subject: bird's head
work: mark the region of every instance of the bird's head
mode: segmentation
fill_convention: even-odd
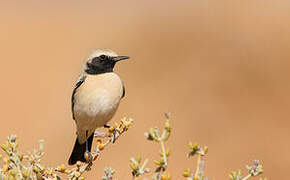
[[[99,74],[109,72],[113,72],[113,69],[116,63],[117,62],[122,60],[129,59],[129,57],[127,56],[119,56],[113,51],[109,49],[97,49],[93,51],[92,51],[86,59],[83,66],[83,71],[88,74]]]

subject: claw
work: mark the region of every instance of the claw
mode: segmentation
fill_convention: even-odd
[[[116,129],[114,128],[113,132],[112,143],[115,143],[116,139]]]
[[[118,135],[120,135],[121,133],[120,130],[115,128],[113,129],[113,137],[112,137],[112,143],[115,143],[116,140],[118,138]],[[118,134],[118,135],[117,134]]]
[[[112,133],[113,134],[112,139],[112,143],[116,143],[115,142],[117,138],[117,133],[120,134],[120,131],[117,129],[108,125],[104,125],[104,128],[108,128],[110,133]]]
[[[91,165],[92,163],[93,157],[91,153],[88,149],[88,131],[86,131],[86,150],[84,154],[84,157],[87,163]]]
[[[93,157],[91,153],[92,152],[86,151],[84,155],[84,157],[87,163],[90,164],[92,163]]]

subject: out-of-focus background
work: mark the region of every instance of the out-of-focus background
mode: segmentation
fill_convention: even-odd
[[[86,173],[87,179],[101,179],[105,165],[115,168],[118,179],[130,179],[129,157],[139,155],[143,157],[158,158],[158,146],[145,140],[143,133],[150,127],[163,125],[165,119],[162,113],[169,110],[172,114],[172,137],[167,145],[172,150],[168,170],[175,179],[182,179],[181,175],[184,168],[194,166],[193,160],[186,158],[188,140],[193,140],[209,146],[209,152],[206,158],[206,174],[212,179],[226,179],[232,170],[243,169],[255,159],[260,159],[264,166],[265,174],[269,179],[285,179],[289,175],[290,154],[290,123],[289,119],[290,91],[290,22],[290,2],[281,0],[231,0],[157,1],[153,0],[137,1],[130,0],[114,1],[79,0],[75,1],[1,1],[0,12],[0,79],[1,83],[0,96],[1,127],[0,140],[4,141],[7,135],[14,133],[20,137],[20,149],[27,152],[37,146],[39,139],[45,139],[45,152],[44,163],[51,166],[66,163],[75,139],[75,126],[71,116],[70,101],[72,90],[83,60],[92,49],[102,47],[110,48],[122,55],[131,56],[131,60],[117,64],[116,71],[124,81],[126,86],[126,94],[113,121],[118,121],[124,116],[135,118],[134,127],[114,144],[105,150],[90,172]]]

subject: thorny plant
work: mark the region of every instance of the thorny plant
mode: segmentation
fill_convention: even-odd
[[[169,149],[166,150],[165,146],[165,142],[169,139],[171,131],[170,119],[170,115],[171,114],[167,113],[165,114],[166,118],[166,122],[161,135],[157,127],[153,128],[150,128],[149,131],[144,134],[147,139],[147,140],[152,141],[159,143],[161,147],[160,156],[160,160],[154,160],[154,164],[157,165],[157,166],[152,176],[153,180],[168,180],[171,178],[170,174],[166,174],[165,172],[168,164],[168,158],[170,154],[170,153]],[[135,180],[138,176],[143,175],[150,172],[150,168],[146,168],[147,162],[148,164],[148,159],[146,159],[142,164],[141,161],[141,157],[139,156],[136,158],[130,158],[130,167],[132,171],[133,180],[134,178]]]
[[[104,142],[100,139],[97,140],[97,145],[95,149],[92,153],[88,163],[84,163],[78,162],[74,168],[68,168],[63,164],[54,168],[46,167],[40,163],[41,159],[44,155],[43,148],[43,140],[40,141],[38,150],[34,150],[33,153],[29,153],[25,154],[18,151],[18,141],[16,135],[12,135],[8,137],[6,142],[1,145],[2,150],[7,154],[4,156],[0,155],[0,159],[3,165],[0,169],[0,180],[61,180],[61,174],[66,176],[69,180],[84,180],[83,174],[85,171],[89,171],[93,163],[100,155],[102,150],[112,142],[117,140],[122,134],[128,130],[133,121],[132,119],[122,118],[121,122],[120,124],[116,123],[114,127],[110,128],[107,133],[102,136],[106,141]],[[102,180],[111,180],[114,173],[114,170],[110,168],[105,168],[105,174]]]
[[[204,170],[205,162],[204,157],[207,153],[208,152],[208,148],[207,146],[201,147],[198,143],[194,142],[189,142],[189,145],[190,151],[187,155],[188,158],[192,156],[197,156],[197,163],[196,168],[194,172],[189,168],[185,169],[183,173],[183,176],[186,177],[187,180],[209,180],[207,179],[209,178],[205,177]]]
[[[209,178],[205,176],[204,169],[205,162],[204,157],[207,153],[208,151],[208,147],[204,145],[203,149],[197,142],[189,142],[189,145],[190,151],[187,156],[189,157],[193,156],[197,156],[197,162],[195,171],[193,171],[189,168],[185,169],[183,173],[183,176],[188,180],[209,180]],[[242,175],[242,170],[234,171],[228,177],[232,180],[246,180],[250,178],[251,177],[255,177],[263,173],[263,168],[259,161],[258,160],[254,160],[254,162],[252,166],[246,166],[248,171],[248,173],[244,178]],[[260,178],[260,180],[266,180],[266,178]]]
[[[159,152],[160,158],[160,160],[154,160],[154,164],[157,166],[153,175],[153,179],[156,180],[161,180],[159,179],[166,180],[167,180],[171,178],[170,174],[169,173],[165,173],[166,170],[168,165],[168,158],[170,154],[170,150],[165,148],[165,142],[169,139],[171,132],[170,118],[170,114],[169,113],[165,113],[166,120],[162,133],[160,133],[158,128],[157,127],[153,128],[151,128],[148,130],[150,131],[145,133],[145,138],[146,136],[147,140],[152,141],[159,143],[161,147],[161,151]]]
[[[4,156],[0,155],[0,159],[3,165],[0,169],[0,180],[61,180],[61,175],[65,175],[70,180],[84,180],[83,173],[90,170],[90,168],[95,160],[99,157],[102,150],[107,146],[119,138],[122,134],[128,130],[133,121],[130,119],[123,118],[120,124],[116,123],[114,127],[112,127],[105,133],[96,133],[95,136],[104,138],[102,139],[97,139],[96,148],[92,153],[86,156],[87,163],[78,162],[75,167],[69,169],[64,165],[57,166],[56,168],[45,167],[40,162],[43,155],[43,141],[39,141],[39,149],[32,152],[34,153],[27,153],[25,154],[18,151],[18,143],[16,135],[9,136],[4,144],[1,145],[2,150],[7,154]],[[157,166],[154,172],[152,172],[152,180],[171,180],[171,175],[166,172],[168,164],[168,158],[170,154],[170,150],[165,148],[165,144],[171,135],[170,114],[165,113],[166,121],[162,132],[161,134],[157,127],[148,129],[150,130],[145,133],[147,140],[159,143],[161,148],[159,160],[154,160],[154,164]],[[201,147],[197,142],[189,142],[189,147],[190,151],[187,155],[187,157],[197,157],[196,166],[194,171],[189,168],[185,169],[182,175],[188,180],[209,180],[209,178],[205,176],[204,170],[205,162],[204,158],[208,151],[208,146]],[[241,170],[234,171],[228,176],[232,180],[247,180],[252,177],[255,177],[263,173],[263,168],[259,161],[255,160],[252,166],[246,166],[248,171],[247,175],[243,176]],[[146,174],[150,175],[150,169],[146,167],[148,163],[148,159],[145,159],[142,163],[141,156],[130,158],[130,167],[132,171],[132,179],[134,180],[141,176]],[[116,171],[110,167],[106,167],[104,170],[104,175],[101,180],[114,180],[113,176]],[[260,178],[260,180],[268,180],[265,178]]]
[[[102,180],[112,180],[113,179],[113,175],[115,172],[115,170],[110,167],[105,167],[104,170],[105,175],[102,177]]]
[[[248,171],[248,174],[244,177],[243,178],[241,170],[235,171],[232,172],[229,176],[231,180],[246,180],[250,178],[251,177],[255,177],[263,173],[263,168],[259,161],[260,160],[254,160],[254,161],[252,166],[248,166],[248,164],[246,167]],[[267,180],[267,178],[260,178],[260,180]]]
[[[171,176],[170,173],[165,172],[167,168],[168,164],[168,158],[170,154],[170,150],[165,148],[165,143],[169,138],[171,134],[170,115],[169,113],[165,113],[166,120],[161,136],[158,127],[148,129],[150,130],[144,134],[148,141],[153,141],[159,143],[161,147],[160,156],[160,160],[154,160],[154,164],[158,166],[153,173],[152,178],[154,180],[171,180]],[[209,180],[209,178],[205,176],[204,170],[205,162],[204,158],[208,151],[208,146],[201,147],[197,142],[189,142],[189,147],[190,151],[187,155],[188,158],[197,156],[196,167],[194,171],[189,168],[185,169],[182,175],[188,180]],[[240,170],[237,172],[232,172],[229,176],[231,180],[247,180],[251,177],[257,176],[263,173],[263,169],[261,164],[256,159],[253,166],[247,166],[248,173],[244,178],[242,175]],[[150,172],[150,169],[146,167],[148,160],[147,158],[144,162],[145,163],[141,163],[141,157],[139,156],[136,158],[130,158],[130,165],[132,172],[133,180],[140,176]],[[268,180],[265,178],[260,178],[260,180]]]

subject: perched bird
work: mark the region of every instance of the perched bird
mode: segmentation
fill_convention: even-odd
[[[126,56],[119,56],[111,50],[107,49],[96,49],[88,55],[83,64],[80,74],[73,91],[71,100],[72,106],[72,116],[75,121],[77,130],[77,138],[71,155],[68,162],[71,166],[72,165],[79,161],[85,162],[86,161],[84,156],[85,152],[90,152],[94,135],[95,129],[103,126],[108,128],[107,124],[114,115],[119,105],[120,100],[125,96],[125,90],[123,82],[117,74],[113,72],[114,67],[117,62],[123,60],[130,58]]]

